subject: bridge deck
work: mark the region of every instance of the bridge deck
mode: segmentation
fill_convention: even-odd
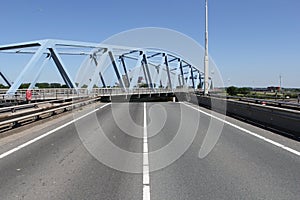
[[[192,106],[180,103],[114,103],[112,104],[102,104],[100,109],[89,109],[78,111],[74,115],[75,119],[79,118],[76,122],[67,124],[73,119],[72,113],[61,118],[29,128],[23,127],[24,131],[12,130],[19,133],[0,140],[0,199],[120,199],[124,200],[145,199],[145,195],[150,195],[151,199],[292,199],[299,199],[300,193],[299,189],[300,179],[300,148],[297,142],[227,117],[219,139],[209,155],[199,159],[199,152],[206,133],[210,125],[210,111],[200,108],[200,112]],[[110,148],[111,144],[129,152],[140,153],[134,160],[129,153],[126,157],[121,153],[116,153]],[[147,183],[147,171],[143,170],[147,157],[150,170],[148,174],[149,182]],[[119,166],[121,170],[137,170],[141,173],[129,173],[116,170]],[[169,165],[157,171],[151,171],[163,166],[170,161]],[[169,151],[158,152],[169,145]],[[108,167],[110,161],[115,169]],[[288,151],[284,147],[289,147],[294,151]],[[183,155],[174,155],[177,151]],[[248,133],[256,133],[258,137]],[[174,141],[180,142],[172,146]],[[277,142],[283,145],[278,147]]]

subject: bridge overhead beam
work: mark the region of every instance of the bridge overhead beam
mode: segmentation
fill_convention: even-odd
[[[157,56],[163,54],[161,53],[155,53],[155,54],[148,56],[147,55],[147,59],[149,59]]]

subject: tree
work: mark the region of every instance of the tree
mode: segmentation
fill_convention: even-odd
[[[238,94],[241,94],[246,95],[250,93],[251,89],[251,88],[244,87],[242,88],[238,88]]]
[[[229,94],[227,95],[234,96],[238,94],[238,88],[233,86],[229,86],[231,87],[226,88],[226,92]]]
[[[49,83],[45,82],[41,83],[36,83],[36,85],[35,86],[39,88],[49,88]]]
[[[49,87],[52,88],[61,88],[61,84],[59,83],[50,83]]]
[[[30,85],[30,83],[22,83],[19,88],[20,89],[27,89]]]
[[[0,88],[3,89],[5,89],[9,88],[9,87],[2,84],[0,84]]]

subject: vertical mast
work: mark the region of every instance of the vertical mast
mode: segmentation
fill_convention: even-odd
[[[204,65],[204,95],[206,95],[208,94],[209,86],[209,69],[209,65],[208,48],[208,0],[205,0],[205,48]]]

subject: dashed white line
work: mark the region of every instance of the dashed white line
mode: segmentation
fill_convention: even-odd
[[[147,123],[146,106],[146,102],[144,102],[144,113],[143,136],[143,200],[150,200],[150,185],[149,166],[149,162],[148,145],[148,140],[147,127]]]
[[[300,156],[300,152],[284,145],[267,138],[263,136],[259,135],[258,134],[241,127],[225,120],[217,117],[209,113],[203,111],[199,109],[185,103],[182,103],[182,104],[195,110],[199,111],[199,112],[211,117],[212,118],[216,119],[224,123],[242,131],[258,138],[264,140],[264,141],[274,145],[285,150],[298,156]]]
[[[48,132],[37,137],[22,144],[0,155],[0,159],[4,158],[11,154],[12,154],[17,151],[33,143],[38,141],[55,132],[63,128],[68,126],[73,123],[95,112],[111,104],[112,103],[108,103],[90,112],[86,113],[86,114],[71,121]]]

